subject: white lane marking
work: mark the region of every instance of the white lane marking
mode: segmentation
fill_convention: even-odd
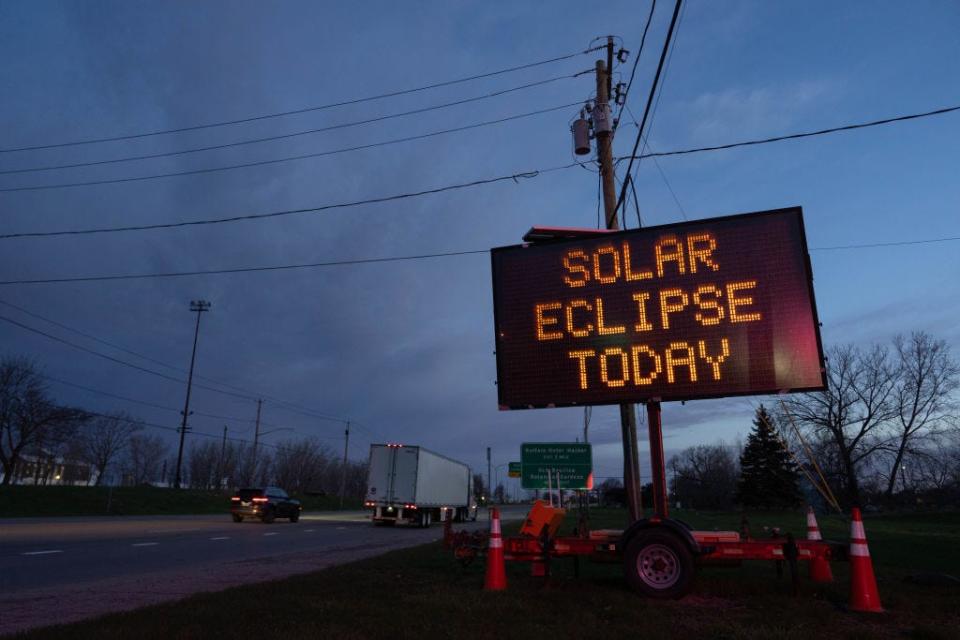
[[[340,526],[335,528],[338,530],[345,530],[348,528],[344,526]]]
[[[262,534],[265,536],[274,536],[279,534],[276,532],[270,532]]]
[[[309,533],[311,533],[315,531],[315,529],[305,529],[304,532]]]
[[[63,550],[41,550],[43,551],[38,551],[24,552],[20,555],[27,556],[43,555],[63,553]]]
[[[160,543],[154,542],[142,542],[140,543],[134,543],[130,546],[135,547],[140,547],[155,546],[159,544]]]
[[[231,538],[227,536],[220,536],[218,537],[212,537],[208,539],[214,541],[219,540],[227,540]]]
[[[175,533],[201,531],[205,528],[195,527],[192,528],[179,528],[161,529],[147,530],[145,533],[152,534]]]

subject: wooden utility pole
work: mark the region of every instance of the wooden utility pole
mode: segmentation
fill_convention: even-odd
[[[224,464],[225,450],[227,438],[228,426],[224,424],[223,431],[223,435],[220,456],[218,467],[217,485],[217,489],[222,488],[223,478]]]
[[[347,420],[345,430],[345,438],[344,453],[342,465],[340,492],[340,503],[339,507],[342,511],[344,505],[344,501],[346,486],[346,479],[348,459],[348,452],[350,429],[350,422]]]
[[[188,376],[186,396],[184,409],[182,413],[182,423],[180,429],[180,434],[177,460],[174,484],[174,488],[180,489],[181,485],[181,470],[185,437],[188,428],[187,423],[190,414],[189,407],[191,395],[193,373],[196,355],[200,323],[202,313],[209,310],[211,303],[203,300],[195,300],[190,303],[190,311],[197,313],[197,317],[189,372]]]
[[[255,479],[257,468],[257,451],[260,432],[260,423],[261,417],[262,399],[257,399],[257,410],[255,426],[255,431],[252,449],[251,458],[250,476],[246,481],[252,484],[256,484]]]
[[[613,141],[612,110],[609,103],[610,76],[609,71],[613,58],[613,39],[608,36],[607,49],[607,63],[600,59],[596,63],[596,87],[597,97],[593,117],[601,175],[606,225],[607,229],[615,230],[620,228],[617,216],[617,199],[612,149]],[[639,460],[637,442],[636,414],[632,404],[620,404],[622,440],[624,459],[624,485],[631,522],[638,520],[643,516],[640,499],[641,491],[639,480]]]

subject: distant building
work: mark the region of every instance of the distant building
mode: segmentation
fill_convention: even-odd
[[[41,451],[40,454],[29,454],[20,456],[11,478],[11,484],[20,485],[38,485],[83,486],[94,484],[97,478],[97,473],[91,466],[83,462],[59,456],[46,455]],[[5,474],[0,470],[0,482],[5,478]]]

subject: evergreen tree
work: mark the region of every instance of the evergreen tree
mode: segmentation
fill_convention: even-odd
[[[796,465],[790,460],[789,454],[774,432],[772,425],[773,419],[762,404],[757,410],[753,423],[755,427],[748,437],[746,445],[740,458],[741,475],[737,491],[737,502],[745,507],[767,509],[796,507],[801,501]]]

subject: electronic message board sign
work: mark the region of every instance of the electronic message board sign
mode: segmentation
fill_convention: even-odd
[[[825,385],[822,351],[801,211],[800,207],[687,222],[580,238],[498,248],[491,250],[493,280],[499,408],[511,409],[688,399],[824,389]]]

